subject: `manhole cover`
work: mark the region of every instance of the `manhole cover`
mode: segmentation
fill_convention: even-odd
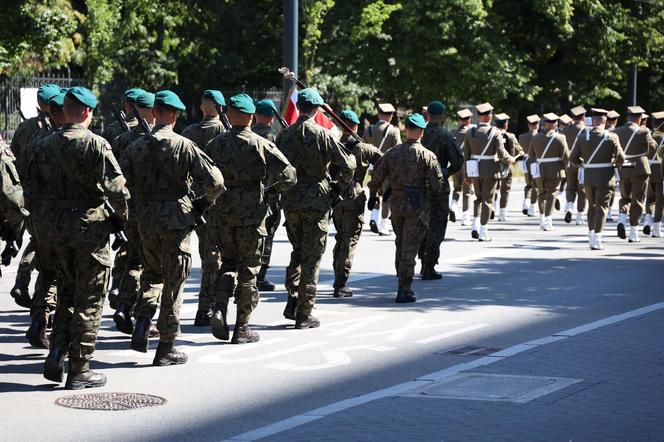
[[[59,398],[54,402],[60,406],[69,408],[91,410],[107,410],[112,411],[136,409],[158,406],[166,404],[167,400],[158,396],[136,393],[118,393],[108,392],[106,393],[99,393],[79,394]]]

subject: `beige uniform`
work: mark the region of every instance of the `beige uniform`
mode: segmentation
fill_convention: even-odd
[[[536,183],[529,172],[525,172],[524,175],[526,186],[525,184],[524,191],[524,200],[530,200],[530,204],[535,204],[538,198],[537,187]],[[532,138],[537,134],[537,130],[523,133],[518,138],[519,143],[524,149],[528,150]],[[526,162],[529,164],[532,162],[532,159]]]
[[[583,163],[584,187],[588,203],[588,230],[601,233],[605,223],[615,185],[614,165],[621,165],[624,160],[624,154],[617,136],[613,133],[602,128],[584,130],[570,156],[570,163],[578,168]],[[596,148],[602,143],[599,149]]]
[[[655,223],[661,222],[664,212],[664,176],[662,170],[662,162],[656,153],[648,155],[649,163],[651,167],[651,174],[648,187],[647,196],[647,210],[652,216]],[[664,147],[664,132],[656,132],[652,135],[657,145],[657,152],[660,152]]]
[[[567,165],[566,172],[566,199],[568,203],[572,203],[577,202],[577,211],[580,213],[584,213],[586,206],[586,197],[583,186],[579,184],[578,177],[578,167],[570,163]],[[576,144],[580,141],[581,136],[584,131],[584,127],[583,123],[577,123],[574,125],[567,126],[562,132],[566,139],[567,144],[570,151],[574,149]]]
[[[569,152],[566,139],[563,135],[552,130],[546,133],[539,133],[532,138],[528,151],[528,157],[539,162],[540,178],[536,179],[539,196],[538,200],[540,212],[547,217],[551,217],[554,207],[555,195],[560,185],[561,179],[565,177],[565,166],[569,159]]]
[[[383,120],[379,120],[379,121],[369,126],[364,134],[364,141],[369,144],[376,146],[384,154],[396,145],[401,144],[401,135],[399,129],[395,126]],[[389,204],[382,204],[382,199],[381,197],[380,206],[375,208],[381,210],[381,217],[386,220],[390,215]]]
[[[469,210],[470,198],[474,193],[471,182],[466,179],[465,168],[463,167],[458,172],[452,175],[453,185],[453,194],[452,199],[459,202],[459,198],[462,198],[462,208],[463,212],[467,212]],[[456,142],[459,149],[463,152],[465,148],[465,134],[473,125],[463,126],[457,129],[454,129],[450,132]]]
[[[632,122],[628,122],[624,125],[615,129],[614,133],[618,136],[626,158],[633,166],[627,167],[621,167],[620,172],[621,179],[620,186],[621,198],[619,204],[621,214],[629,214],[629,221],[631,226],[638,226],[645,207],[646,192],[651,169],[648,157],[654,154],[657,145],[648,128],[642,127]]]
[[[502,170],[501,178],[499,182],[500,198],[499,205],[501,209],[506,209],[512,185],[512,172],[510,166],[504,166]],[[516,157],[523,155],[523,149],[515,135],[510,132],[505,132],[503,135],[504,144],[507,151],[511,156]]]

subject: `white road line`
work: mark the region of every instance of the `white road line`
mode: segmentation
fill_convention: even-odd
[[[395,350],[395,347],[382,346],[378,346],[371,344],[366,345],[358,345],[335,348],[324,352],[323,356],[327,361],[321,364],[305,365],[301,365],[284,362],[280,362],[264,365],[268,368],[283,370],[306,371],[322,370],[350,364],[353,359],[346,353],[361,350],[369,350],[377,352],[385,352]]]
[[[201,357],[197,362],[208,364],[233,364],[263,361],[264,360],[299,352],[324,345],[328,343],[328,341],[314,341],[312,342],[271,352],[242,358],[231,358],[227,357],[230,352],[219,352]],[[255,344],[251,345],[256,348]]]
[[[487,327],[491,324],[481,323],[459,329],[436,335],[431,336],[414,342],[417,344],[427,344],[438,341],[443,340],[455,336],[466,333],[483,328]]]
[[[488,365],[505,359],[510,356],[498,357],[487,356],[465,363],[456,365],[418,378],[417,379],[352,398],[336,402],[259,428],[254,430],[231,437],[223,441],[254,441],[281,433],[335,413],[382,398],[391,397],[410,390],[442,380],[458,373],[482,366]],[[664,301],[620,314],[612,316],[557,333],[513,346],[502,351],[506,355],[514,355],[524,350],[524,346],[533,347],[540,347],[559,340],[552,338],[563,337],[570,337],[652,312],[664,309]]]

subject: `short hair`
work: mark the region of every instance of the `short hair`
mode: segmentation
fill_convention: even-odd
[[[317,110],[317,106],[314,106],[304,102],[299,102],[298,101],[297,106],[300,111],[304,113],[309,114]]]
[[[508,123],[509,120],[498,120],[500,121],[496,121],[495,125],[497,128],[501,128],[501,129],[506,127]]]

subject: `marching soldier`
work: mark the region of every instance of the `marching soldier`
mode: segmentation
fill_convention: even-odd
[[[443,174],[444,180],[440,191],[430,191],[429,196],[430,200],[429,213],[430,219],[420,249],[420,258],[422,262],[422,280],[434,280],[441,279],[442,275],[435,270],[440,254],[440,245],[444,241],[449,213],[449,195],[450,191],[449,176],[460,170],[463,164],[463,157],[453,138],[447,130],[442,127],[442,123],[445,106],[441,101],[434,101],[428,104],[426,113],[428,121],[421,141],[422,145],[434,153],[439,162]]]
[[[605,126],[607,111],[603,109],[592,108],[593,128],[585,128],[571,153],[570,162],[577,167],[580,167],[579,179],[585,188],[585,193],[588,200],[588,215],[589,245],[592,250],[603,250],[602,233],[605,222],[611,195],[614,191],[615,181],[614,166],[620,166],[624,160],[624,154],[617,135],[607,130]]]
[[[578,168],[571,164],[569,164],[566,170],[566,196],[567,204],[566,206],[565,223],[571,223],[575,201],[577,201],[576,225],[583,225],[586,200],[583,186],[578,183]],[[585,128],[585,123],[586,109],[582,106],[576,106],[570,110],[574,124],[567,127],[560,132],[565,136],[568,147],[572,151],[578,142]]]
[[[537,185],[530,172],[530,165],[534,161],[526,155],[527,159],[522,161],[520,167],[522,170],[526,184],[524,188],[524,199],[522,209],[523,214],[531,217],[536,215],[536,207],[535,205],[538,199],[537,189]],[[541,120],[537,114],[527,116],[528,131],[520,135],[518,139],[520,145],[527,150],[533,137],[538,133],[539,124]]]
[[[332,216],[336,232],[333,256],[333,266],[335,275],[334,290],[334,297],[351,297],[353,293],[347,284],[351,269],[354,253],[359,240],[364,222],[364,212],[367,199],[363,189],[364,178],[370,165],[376,166],[383,155],[376,147],[366,143],[359,142],[348,133],[343,134],[341,141],[355,158],[356,166],[351,185],[348,191],[344,192],[343,199],[334,206]],[[344,110],[340,115],[355,134],[360,123],[360,121],[356,113],[351,110]]]
[[[136,351],[147,353],[150,323],[156,312],[160,308],[157,325],[161,338],[152,365],[161,366],[186,363],[187,355],[172,346],[180,330],[180,310],[184,283],[189,275],[191,268],[191,235],[201,216],[224,190],[222,175],[211,159],[190,140],[173,132],[179,111],[187,109],[177,95],[170,91],[164,90],[156,93],[153,111],[155,118],[155,126],[149,136],[141,137],[129,146],[123,160],[123,168],[126,172],[128,185],[134,193],[139,232],[143,249],[144,265],[138,302],[135,309],[136,322],[132,336],[131,348]],[[189,185],[192,180],[206,192],[192,201]]]
[[[264,242],[264,249],[261,259],[261,267],[257,277],[257,287],[259,291],[274,291],[275,285],[267,279],[267,275],[273,247],[274,237],[281,221],[281,196],[276,193],[271,193],[267,196],[269,208],[269,213],[266,219],[266,225],[267,235]],[[272,100],[266,99],[256,102],[256,112],[255,116],[256,124],[251,128],[254,132],[276,144],[276,137],[272,127],[273,119],[278,113],[276,106]]]
[[[364,139],[366,143],[376,146],[383,153],[385,153],[395,146],[401,143],[401,135],[399,129],[391,123],[396,110],[392,104],[388,103],[382,103],[378,105],[378,121],[368,127],[364,134]],[[389,236],[390,232],[387,226],[387,222],[389,218],[389,204],[382,204],[382,195],[379,195],[378,205],[371,210],[370,227],[371,231],[382,236]]]
[[[473,194],[472,183],[465,177],[465,168],[462,166],[458,172],[452,175],[452,179],[454,188],[450,210],[450,220],[456,223],[456,211],[460,196],[462,199],[462,212],[461,225],[465,226],[470,224],[470,213],[469,215],[470,198]],[[472,127],[471,122],[472,112],[468,109],[464,109],[457,111],[458,123],[458,128],[452,129],[451,134],[463,156],[465,133]]]
[[[93,93],[81,86],[67,90],[64,101],[64,112],[67,123],[58,131],[41,140],[36,149],[33,161],[28,166],[32,189],[40,189],[39,198],[43,198],[33,215],[41,221],[35,225],[38,241],[49,244],[57,274],[58,300],[51,339],[50,351],[44,363],[44,377],[54,382],[62,382],[64,360],[68,353],[69,367],[65,389],[76,389],[104,386],[106,382],[106,375],[89,370],[89,363],[92,358],[100,323],[104,297],[109,283],[111,260],[109,244],[109,234],[120,231],[127,214],[125,179],[107,141],[88,130],[97,101]],[[110,212],[105,209],[105,200],[115,210]]]
[[[506,151],[514,158],[521,158],[524,154],[522,147],[514,134],[508,131],[509,127],[509,115],[502,113],[496,116],[496,126],[502,133],[503,140]],[[512,172],[510,166],[501,166],[501,178],[499,183],[500,195],[500,205],[498,221],[504,222],[507,221],[506,214],[506,209],[512,184]]]
[[[606,130],[610,131],[614,131],[617,125],[618,119],[620,116],[620,114],[614,110],[610,110],[607,114]],[[607,216],[607,221],[612,222],[614,221],[612,214],[612,208],[614,204],[616,191],[614,188],[614,192],[611,195],[611,199],[609,204],[609,208]],[[619,187],[619,178],[617,175],[617,186],[615,187]]]
[[[505,149],[499,129],[491,126],[493,106],[489,103],[483,103],[476,106],[479,124],[476,128],[471,128],[465,135],[464,155],[466,163],[466,175],[472,179],[476,197],[474,204],[474,219],[471,234],[473,238],[482,241],[491,241],[488,229],[489,218],[493,208],[497,183],[500,178],[500,163],[507,165],[513,164],[515,160]]]
[[[662,169],[662,156],[664,152],[664,112],[652,112],[653,124],[653,137],[658,146],[653,154],[648,156],[651,172],[649,183],[647,199],[647,208],[649,212],[646,216],[643,230],[644,234],[651,234],[652,237],[660,238],[662,236],[661,227],[661,223],[664,212],[664,179]]]
[[[193,326],[201,327],[210,326],[211,307],[214,297],[214,287],[221,263],[220,253],[214,241],[208,241],[209,231],[213,228],[207,223],[197,227],[195,231],[198,238],[198,250],[202,265],[198,307]],[[200,109],[204,115],[201,121],[188,126],[183,130],[182,135],[195,143],[199,149],[204,150],[208,142],[221,133],[225,132],[218,110],[226,106],[225,96],[218,90],[205,90],[202,95]],[[204,191],[194,182],[192,189],[196,195],[200,195]]]
[[[416,295],[411,289],[417,252],[429,222],[430,192],[441,192],[444,179],[440,164],[435,155],[420,143],[426,124],[422,114],[412,114],[406,118],[406,142],[395,147],[386,153],[376,168],[369,186],[371,203],[377,199],[377,192],[386,185],[391,189],[390,206],[396,246],[395,264],[398,278],[397,303],[408,303],[416,301]]]
[[[556,127],[559,117],[552,113],[546,113],[544,117],[544,132],[535,135],[531,141],[528,152],[529,158],[533,158],[534,162],[531,166],[531,172],[538,184],[540,219],[540,227],[546,231],[554,230],[552,218],[556,197],[561,181],[565,176],[565,166],[569,160],[569,152],[565,136],[556,132]]]
[[[620,169],[620,217],[618,223],[618,236],[622,239],[626,238],[625,224],[627,223],[627,214],[629,213],[630,230],[629,235],[629,242],[639,242],[638,226],[645,207],[646,192],[651,171],[648,157],[653,155],[657,146],[649,129],[641,126],[642,115],[646,112],[639,106],[632,106],[627,108],[627,121],[625,125],[616,128],[614,132],[618,135],[626,160]]]
[[[229,299],[234,296],[237,309],[235,326],[231,342],[235,344],[251,343],[259,341],[259,334],[249,327],[250,317],[259,300],[256,278],[260,268],[264,240],[267,233],[265,224],[269,209],[265,193],[282,193],[296,184],[296,171],[273,143],[251,131],[250,126],[256,107],[251,97],[245,94],[237,94],[229,100],[229,118],[233,127],[231,131],[221,134],[208,143],[205,150],[224,175],[227,190],[213,207],[214,240],[223,256],[220,273],[215,284],[215,298],[211,322],[213,335],[220,340],[229,340],[229,331],[226,316]],[[266,175],[273,184],[265,189],[263,183]]]
[[[284,312],[284,317],[295,321],[295,329],[315,328],[321,324],[312,313],[316,298],[320,262],[326,246],[330,209],[334,198],[351,184],[355,167],[354,157],[346,153],[344,147],[334,138],[330,132],[317,124],[313,118],[324,101],[314,88],[306,88],[299,91],[297,105],[300,115],[294,124],[282,132],[278,146],[297,171],[297,184],[283,195],[282,203],[286,220],[286,230],[293,249],[287,270],[285,283],[288,294],[288,300]],[[336,166],[338,174],[338,181],[332,183],[328,169],[330,165]]]
[[[126,116],[125,122],[130,130],[138,124],[138,120],[134,117],[132,110],[138,96],[140,96],[144,91],[140,88],[131,88],[126,90],[123,96],[123,110]],[[112,143],[116,137],[123,133],[124,131],[119,121],[115,120],[108,124],[101,135],[104,138],[110,143]]]

